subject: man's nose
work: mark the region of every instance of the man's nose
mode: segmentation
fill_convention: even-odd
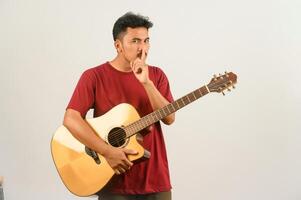
[[[146,52],[148,50],[149,46],[147,43],[143,42],[142,41],[138,47],[138,50],[141,51],[142,51],[143,48]]]

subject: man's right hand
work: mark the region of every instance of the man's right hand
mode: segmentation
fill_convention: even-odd
[[[122,148],[118,148],[110,146],[109,147],[103,156],[104,156],[108,163],[112,168],[115,172],[118,175],[125,172],[130,169],[133,164],[128,158],[127,155],[136,155],[138,152],[134,150]]]

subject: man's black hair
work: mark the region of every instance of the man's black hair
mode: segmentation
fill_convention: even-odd
[[[151,28],[153,25],[153,24],[150,20],[149,22],[149,18],[138,14],[135,14],[131,12],[127,12],[127,13],[120,17],[115,23],[113,27],[113,38],[115,42],[117,40],[121,33],[123,33],[127,31],[125,30],[129,27],[131,28],[144,27],[147,29]]]

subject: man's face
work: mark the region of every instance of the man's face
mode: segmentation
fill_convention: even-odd
[[[127,30],[125,34],[120,40],[120,47],[122,51],[120,52],[128,62],[134,61],[137,57],[141,57],[142,48],[147,53],[150,47],[149,42],[148,30],[146,28],[142,27],[138,27],[136,28],[127,28]]]

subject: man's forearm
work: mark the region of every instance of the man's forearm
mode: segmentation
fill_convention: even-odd
[[[87,123],[80,115],[77,111],[70,109],[68,109],[65,114],[63,123],[66,128],[71,132],[73,136],[83,144],[88,147],[101,154],[104,155],[110,147],[105,141],[95,134],[95,133],[92,129]]]
[[[144,87],[148,96],[153,109],[154,110],[160,109],[161,108],[170,103],[165,99],[157,89],[153,83],[152,81],[147,81],[149,82],[143,83],[143,85]],[[171,114],[162,119],[163,122],[168,125],[174,122],[175,118],[175,113]]]

